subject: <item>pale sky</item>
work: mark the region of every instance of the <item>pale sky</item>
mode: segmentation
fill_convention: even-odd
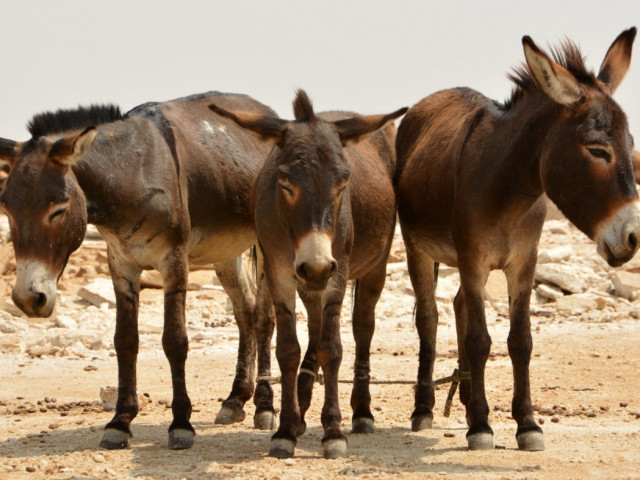
[[[433,91],[458,86],[470,86],[499,101],[505,100],[513,89],[505,74],[524,60],[521,37],[529,34],[539,46],[557,45],[565,36],[579,43],[591,69],[597,70],[610,44],[621,31],[634,25],[640,27],[640,0],[546,0],[523,2],[512,0],[445,1],[363,0],[176,1],[154,0],[3,0],[0,6],[2,29],[0,109],[0,137],[27,140],[26,123],[35,113],[96,103],[116,103],[124,112],[146,101],[162,101],[210,90],[245,93],[274,108],[282,117],[290,118],[294,89],[305,88],[318,111],[336,109],[380,114],[413,104]],[[614,97],[627,112],[633,135],[640,138],[640,37],[636,42],[630,72]]]

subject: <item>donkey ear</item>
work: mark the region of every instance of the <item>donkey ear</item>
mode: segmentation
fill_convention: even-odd
[[[287,127],[288,122],[279,118],[266,116],[258,113],[242,111],[228,111],[214,104],[210,104],[209,108],[216,113],[222,116],[230,119],[243,128],[255,132],[265,138],[270,138],[278,140],[282,138]]]
[[[343,146],[352,145],[360,141],[368,135],[382,128],[397,118],[403,115],[409,110],[406,106],[394,112],[386,115],[374,115],[353,117],[333,122],[337,129]]]
[[[578,80],[566,69],[552,60],[543,52],[538,48],[529,36],[526,36],[522,39],[526,61],[530,69],[533,79],[538,86],[545,94],[558,103],[566,106],[570,106],[576,103],[582,96],[582,89]]]
[[[84,131],[79,134],[71,135],[61,138],[54,143],[49,153],[50,160],[62,165],[70,166],[77,162],[84,153],[89,150],[93,143],[97,134],[96,127],[87,127]]]
[[[18,143],[14,141],[2,138],[0,138],[0,161],[4,162],[10,165],[13,164],[18,154]]]
[[[627,73],[631,59],[632,47],[637,31],[635,26],[622,32],[614,41],[607,52],[599,71],[598,79],[607,85],[612,95],[613,94]]]

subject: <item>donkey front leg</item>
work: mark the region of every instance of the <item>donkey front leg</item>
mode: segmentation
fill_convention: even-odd
[[[110,449],[121,449],[129,446],[132,435],[130,428],[131,423],[138,413],[138,406],[136,388],[136,363],[139,344],[138,327],[138,314],[140,283],[139,282],[141,271],[120,258],[116,258],[110,248],[108,248],[108,262],[116,296],[116,323],[114,341],[118,365],[118,394],[115,414],[112,420],[106,425],[104,433],[99,445],[103,448]]]
[[[324,435],[322,441],[324,457],[329,459],[347,456],[347,440],[341,430],[341,413],[339,405],[338,386],[338,376],[343,352],[340,335],[340,315],[346,284],[333,285],[331,281],[323,296],[323,312],[320,339],[318,346],[318,361],[323,370],[325,386],[325,395],[321,418],[324,429]],[[339,273],[332,278],[345,279],[347,275]]]
[[[281,403],[280,424],[278,429],[272,437],[269,455],[278,458],[289,458],[294,456],[296,443],[296,434],[299,428],[301,419],[296,384],[297,371],[300,364],[301,351],[296,332],[295,303],[295,283],[291,282],[287,285],[280,285],[270,280],[270,288],[273,298],[276,320],[276,356],[281,372]],[[277,278],[277,271],[273,277]]]
[[[245,270],[241,255],[235,259],[228,262],[215,264],[216,274],[221,284],[230,298],[239,332],[239,341],[236,373],[231,392],[224,402],[215,420],[215,424],[230,424],[244,421],[246,414],[243,408],[245,404],[252,396],[254,392],[254,384],[256,349],[256,334],[254,326],[254,318],[255,300]]]
[[[519,269],[507,270],[507,275],[509,294],[510,331],[508,338],[508,349],[512,363],[514,379],[514,391],[512,403],[512,415],[518,425],[516,436],[519,449],[527,451],[544,451],[543,431],[534,419],[531,398],[529,370],[532,348],[532,342],[530,318],[530,300],[536,264],[534,251],[534,259]]]
[[[188,350],[188,341],[185,318],[186,291],[188,276],[188,264],[186,246],[177,246],[171,251],[163,263],[162,271],[164,286],[164,326],[162,340],[164,352],[169,362],[172,375],[173,393],[172,407],[173,421],[169,428],[169,434],[168,445],[170,449],[186,449],[191,447],[194,441],[195,431],[190,422],[190,418],[192,411],[192,405],[187,393],[185,375],[185,367]]]

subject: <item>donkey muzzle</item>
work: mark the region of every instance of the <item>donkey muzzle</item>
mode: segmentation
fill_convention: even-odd
[[[597,252],[607,261],[610,266],[615,267],[622,265],[631,259],[637,251],[640,244],[640,202],[636,200],[621,207],[617,211],[613,216],[602,224],[595,239],[598,245]]]
[[[332,255],[332,241],[330,235],[324,232],[312,232],[304,237],[300,242],[296,252],[294,264],[295,271],[299,281],[307,288],[311,290],[321,290],[325,289],[329,280],[336,272],[338,268],[338,264]]]
[[[46,267],[37,262],[29,261],[17,262],[17,270],[16,283],[11,295],[13,302],[26,314],[31,317],[48,317],[52,314],[56,300],[56,277],[51,277]]]

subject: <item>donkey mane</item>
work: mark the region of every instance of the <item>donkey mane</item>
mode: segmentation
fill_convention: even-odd
[[[46,112],[35,115],[28,123],[27,128],[33,139],[37,139],[46,135],[63,133],[69,131],[82,129],[90,126],[94,126],[122,119],[122,115],[118,106],[110,105],[93,105],[86,107],[81,106],[76,109],[61,109],[54,112]]]
[[[295,120],[306,121],[316,121],[316,116],[313,107],[312,103],[307,94],[304,90],[300,89],[297,92],[296,97],[293,103],[294,114]]]
[[[592,86],[597,86],[597,80],[594,73],[588,70],[584,62],[585,59],[577,45],[569,39],[565,39],[558,47],[550,47],[551,55],[554,61],[569,71],[579,82]],[[506,76],[516,84],[513,90],[510,98],[506,100],[503,106],[507,110],[515,106],[525,92],[530,91],[534,91],[538,89],[531,75],[531,71],[525,62],[520,66],[515,68]]]

